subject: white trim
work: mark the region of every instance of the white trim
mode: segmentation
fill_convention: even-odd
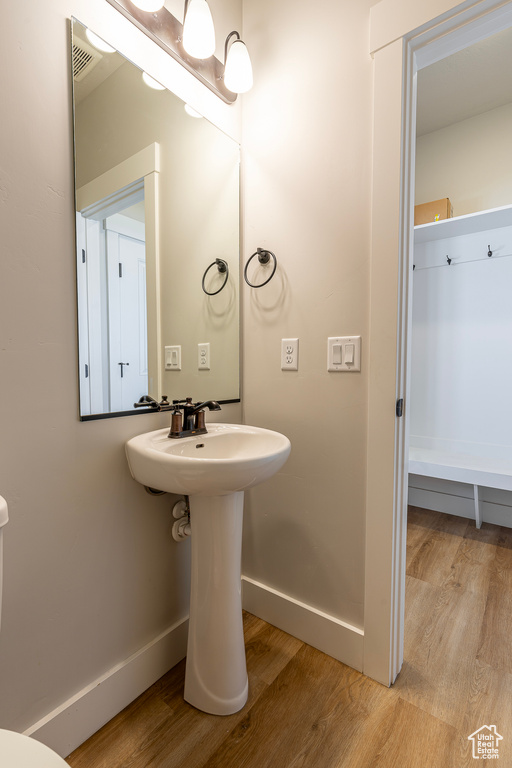
[[[163,375],[160,312],[160,246],[159,223],[159,194],[160,144],[154,142],[82,187],[76,190],[76,209],[88,217],[101,218],[123,209],[122,201],[129,205],[138,199],[139,192],[143,191],[145,218],[146,285],[147,325],[148,345],[148,393],[157,399],[161,398]]]
[[[394,42],[406,36],[412,31],[432,30],[438,25],[457,19],[457,23],[461,23],[467,18],[475,18],[499,6],[507,5],[508,0],[466,0],[456,3],[451,0],[406,0],[382,0],[370,9],[370,52],[373,54]],[[444,25],[442,35],[447,31]],[[441,38],[435,29],[435,36]]]
[[[323,652],[357,670],[362,671],[363,653],[363,630],[315,608],[292,598],[268,586],[244,576],[242,580],[242,601],[244,609]]]
[[[188,632],[188,617],[174,624],[129,658],[115,665],[108,671],[23,732],[25,736],[33,736],[63,757],[69,754],[180,661],[185,657]]]
[[[512,3],[495,0],[454,4],[444,0],[430,4],[415,0],[413,18],[422,28],[400,32],[407,36],[387,44],[382,37],[377,45],[384,45],[375,54],[372,227],[369,387],[365,624],[364,673],[388,685],[394,681],[402,664],[406,518],[404,512],[404,493],[407,471],[407,424],[397,425],[391,415],[395,398],[403,396],[407,407],[410,261],[412,236],[411,215],[414,180],[414,123],[417,62],[423,67],[475,41],[509,26]],[[372,14],[372,25],[377,23],[383,12],[392,18],[398,4],[403,10],[404,0],[383,0]],[[428,20],[442,6],[446,6],[442,16]],[[388,42],[394,38],[390,32]]]
[[[409,503],[413,506],[474,520],[476,525],[474,498],[461,495],[456,486],[453,493],[449,493],[439,490],[428,489],[409,485]],[[499,526],[512,528],[512,506],[493,502],[488,502],[480,498],[480,509],[483,521]],[[417,482],[414,478],[411,482]]]
[[[104,198],[96,200],[86,207],[82,208],[80,212],[83,217],[101,221],[144,199],[144,179],[140,178],[124,187],[119,189],[108,195]],[[98,193],[102,185],[101,181],[97,188]],[[77,190],[77,198],[80,196]]]
[[[136,220],[119,212],[108,217],[105,221],[104,229],[113,232],[120,235],[145,242],[145,226],[144,222]]]
[[[159,186],[159,172],[153,172],[144,177],[145,223],[146,265],[146,299],[148,351],[148,393],[157,399],[162,396],[163,386],[163,354],[160,300],[160,209]]]
[[[404,50],[403,41],[397,41],[374,56],[375,80],[372,217],[372,256],[370,268],[371,292],[369,339],[369,363],[367,463],[366,549],[365,560],[364,673],[386,685],[390,685],[399,671],[401,660],[401,634],[396,630],[402,620],[402,596],[404,585],[401,566],[404,556],[404,541],[401,517],[403,513],[399,467],[406,453],[400,444],[402,425],[398,424],[395,414],[395,401],[405,393],[399,391],[397,368],[401,356],[397,334],[398,312],[403,304],[399,281],[400,204],[402,159],[401,150],[403,89],[401,77],[397,78],[395,73],[402,73]]]
[[[133,186],[146,176],[152,173],[160,171],[160,149],[159,144],[155,142],[146,147],[76,190],[76,207],[79,212],[96,205],[97,201],[102,201],[102,207],[105,207],[103,201],[111,196],[118,196],[120,191]]]

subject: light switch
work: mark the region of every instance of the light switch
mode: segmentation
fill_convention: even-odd
[[[172,346],[166,346],[164,351],[166,356],[164,358],[165,362],[165,370],[181,370],[181,345],[174,345]]]
[[[360,352],[361,336],[354,336],[352,337],[328,337],[328,356],[327,369],[332,372],[337,371],[360,371]]]
[[[337,365],[341,365],[343,361],[342,358],[342,345],[338,343],[338,344],[334,343],[332,349],[332,362]]]

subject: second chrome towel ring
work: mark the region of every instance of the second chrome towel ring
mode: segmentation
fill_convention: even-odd
[[[244,278],[246,283],[253,288],[259,288],[264,286],[271,280],[275,273],[277,266],[277,260],[275,254],[267,249],[257,248],[256,252],[251,255],[246,264],[244,270]],[[271,256],[273,260],[273,268],[268,278],[263,282],[258,284],[254,284],[250,282],[247,276],[247,271],[250,263],[256,255],[258,256],[258,260],[261,265],[269,264]]]
[[[208,266],[203,275],[202,282],[202,288],[205,293],[210,296],[217,295],[225,286],[227,282],[229,275],[229,268],[227,262],[222,259],[218,258]],[[206,276],[210,269],[216,265],[219,273],[220,274],[226,274],[223,282],[218,290],[211,292],[206,289],[205,284],[205,280]]]

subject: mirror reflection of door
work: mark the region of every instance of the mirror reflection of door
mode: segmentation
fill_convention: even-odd
[[[147,324],[146,319],[146,271],[144,222],[129,218],[127,212],[108,218],[105,223],[105,237],[108,284],[108,301],[110,384],[110,411],[131,410],[140,397],[148,392]],[[145,207],[141,206],[143,216]]]
[[[115,412],[131,410],[135,401],[148,392],[148,375],[145,236],[143,187],[128,196],[122,194],[118,203],[112,202],[112,196],[103,205],[100,200],[91,209],[77,213],[78,295],[79,308],[80,386],[82,413]]]

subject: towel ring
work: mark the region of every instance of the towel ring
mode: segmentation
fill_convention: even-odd
[[[271,280],[275,273],[277,266],[277,260],[274,253],[266,249],[257,248],[257,251],[251,255],[246,264],[244,270],[244,278],[246,283],[253,288],[259,288],[264,286]],[[261,265],[264,265],[269,263],[271,256],[273,259],[273,268],[269,277],[263,282],[257,285],[250,282],[247,277],[247,271],[250,263],[255,256],[258,256],[258,260]]]
[[[225,286],[227,282],[229,275],[229,268],[227,262],[222,259],[218,258],[208,266],[203,275],[202,282],[202,288],[205,293],[210,296],[217,295]],[[209,292],[205,287],[205,279],[208,271],[216,265],[219,273],[222,274],[226,274],[223,282],[219,289],[213,292]]]

